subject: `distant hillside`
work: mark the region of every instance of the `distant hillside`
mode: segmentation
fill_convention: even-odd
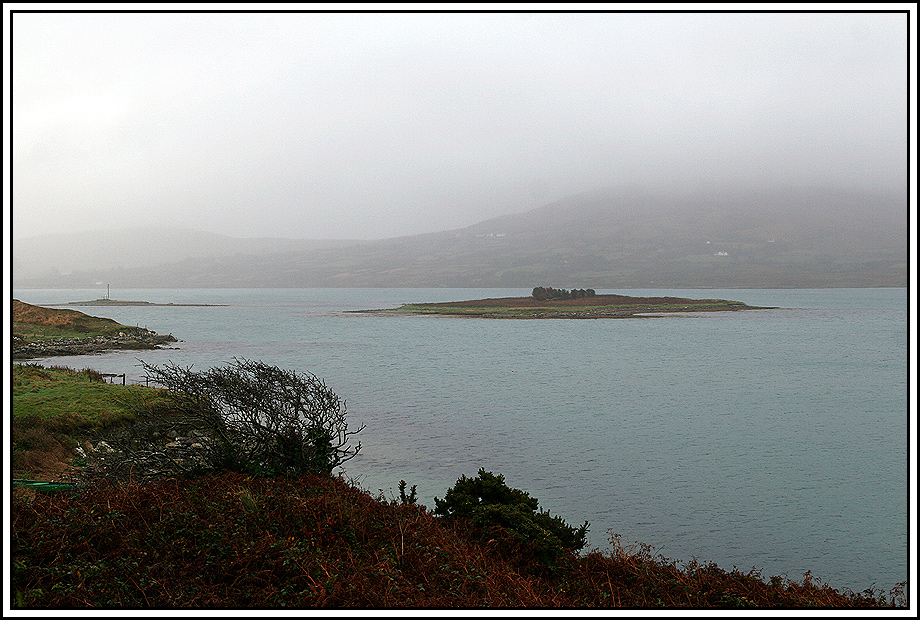
[[[319,248],[340,246],[351,242],[332,240],[316,240],[273,238],[237,238],[194,230],[168,227],[140,227],[117,231],[95,231],[86,233],[45,235],[15,240],[13,244],[14,280],[25,280],[51,278],[77,271],[103,271],[115,269],[126,269],[178,262],[188,258],[202,258],[241,255],[262,255],[279,252],[307,251]]]
[[[279,244],[275,255],[227,251],[223,256],[189,257],[174,263],[106,271],[86,269],[63,277],[24,278],[14,269],[14,286],[91,286],[101,280],[123,287],[527,287],[543,285],[571,288],[746,288],[907,286],[907,208],[904,196],[831,188],[785,188],[760,191],[700,191],[693,193],[654,194],[637,187],[624,187],[584,193],[522,213],[495,218],[463,229],[369,242],[342,242],[336,247],[297,250]]]

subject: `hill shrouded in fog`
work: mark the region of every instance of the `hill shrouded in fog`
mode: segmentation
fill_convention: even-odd
[[[529,287],[540,285],[600,288],[743,288],[907,286],[907,206],[903,195],[835,188],[805,187],[758,190],[711,190],[652,192],[635,185],[583,193],[522,213],[498,217],[458,230],[373,241],[321,241],[282,239],[240,239],[184,230],[151,229],[82,235],[59,235],[18,240],[14,243],[13,283],[18,288],[93,287],[103,281],[124,288],[245,287]]]

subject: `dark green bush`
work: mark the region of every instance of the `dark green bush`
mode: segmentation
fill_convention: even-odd
[[[412,485],[409,494],[406,493],[407,484],[405,480],[400,480],[398,486],[400,497],[400,504],[405,505],[414,505],[417,501],[417,492],[416,494],[417,485]]]
[[[568,551],[577,551],[585,546],[589,523],[576,528],[569,525],[560,517],[539,509],[539,501],[524,491],[506,486],[502,474],[495,475],[480,468],[477,478],[461,477],[453,487],[447,491],[444,499],[434,498],[435,506],[434,515],[449,519],[465,519],[472,525],[477,536],[484,540],[494,535],[497,527],[509,534],[511,539],[533,554],[542,567],[551,572],[556,569],[559,559]]]

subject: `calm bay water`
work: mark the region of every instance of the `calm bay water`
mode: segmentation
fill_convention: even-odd
[[[480,467],[505,476],[508,485],[528,491],[544,507],[575,525],[590,520],[589,546],[607,549],[611,532],[651,546],[668,559],[697,560],[799,580],[808,569],[835,588],[889,588],[907,579],[907,394],[907,302],[906,289],[597,291],[728,299],[780,309],[619,320],[492,320],[431,317],[376,317],[343,311],[395,307],[405,303],[529,295],[522,289],[136,289],[114,291],[111,297],[155,302],[229,304],[216,307],[81,307],[81,311],[177,336],[176,349],[34,360],[128,375],[128,381],[143,381],[137,359],[156,364],[170,362],[202,369],[240,356],[315,374],[347,401],[350,426],[365,424],[360,455],[346,465],[345,474],[367,490],[393,496],[399,479],[417,485],[420,502],[430,507],[463,474],[474,477]],[[28,303],[51,304],[99,298],[99,290],[14,290],[14,297]]]

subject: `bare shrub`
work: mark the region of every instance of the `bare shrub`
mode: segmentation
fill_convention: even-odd
[[[201,441],[204,455],[213,467],[273,475],[313,473],[330,474],[333,469],[357,455],[362,444],[350,445],[351,437],[364,429],[348,430],[345,402],[314,375],[283,369],[260,362],[236,358],[230,364],[200,372],[170,364],[160,367],[142,362],[148,380],[164,387],[183,424],[195,427],[207,435]]]

